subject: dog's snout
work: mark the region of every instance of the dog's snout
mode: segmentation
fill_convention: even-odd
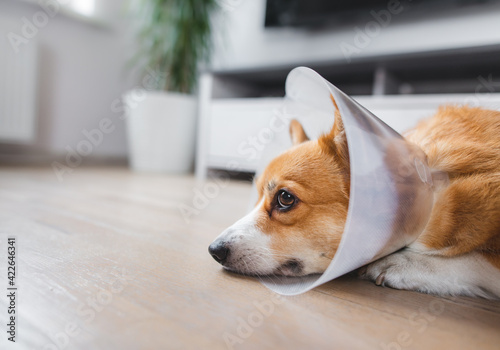
[[[229,249],[226,243],[227,242],[219,241],[215,241],[210,245],[208,250],[211,255],[218,263],[223,264],[226,260],[229,254]]]

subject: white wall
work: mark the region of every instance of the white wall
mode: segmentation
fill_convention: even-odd
[[[81,21],[61,13],[56,14],[26,45],[38,45],[39,50],[38,105],[38,134],[34,147],[27,148],[34,152],[56,155],[65,155],[67,145],[74,148],[79,141],[85,139],[81,131],[96,128],[102,118],[108,117],[112,119],[116,127],[112,133],[106,135],[101,145],[95,148],[92,157],[125,157],[127,153],[124,121],[119,119],[120,114],[111,112],[111,103],[130,87],[135,85],[135,80],[125,69],[125,64],[130,57],[132,42],[128,24],[119,18],[124,12],[125,0],[96,0],[101,4],[100,17],[106,21],[105,25]],[[0,4],[0,23],[15,33],[21,33],[22,17],[32,19],[33,15],[42,10],[39,5],[26,3],[15,0],[2,0]]]
[[[338,28],[334,31],[309,31],[293,29],[264,29],[265,0],[243,0],[231,1],[221,0],[222,3],[232,3],[227,7],[223,17],[225,26],[217,38],[218,47],[213,62],[213,67],[218,70],[232,70],[279,65],[303,64],[308,62],[346,60],[341,49],[342,42],[360,49],[360,52],[352,55],[352,59],[391,54],[475,47],[490,45],[500,45],[500,3],[489,4],[482,8],[471,6],[444,12],[437,15],[431,12],[425,15],[417,22],[413,21],[405,11],[405,2],[401,1],[402,11],[392,16],[387,26],[371,37],[366,46],[355,46],[356,26],[364,32],[366,23],[355,23]]]
[[[113,118],[116,128],[91,155],[97,157],[125,157],[127,153],[125,125],[119,114],[112,112],[111,105],[123,92],[136,85],[136,79],[130,77],[124,67],[132,51],[132,42],[129,22],[119,19],[127,0],[96,0],[99,10],[99,17],[109,23],[103,26],[78,20],[59,13],[48,22],[27,45],[38,45],[40,51],[38,88],[39,92],[37,141],[29,150],[56,155],[66,155],[66,147],[75,147],[84,137],[81,131],[96,128],[103,117]],[[213,67],[220,70],[245,69],[261,66],[296,64],[313,61],[344,59],[339,46],[342,42],[352,43],[356,33],[351,25],[334,32],[311,32],[289,29],[267,30],[263,28],[265,0],[250,0],[228,1],[220,0],[231,5],[224,11],[217,40],[219,45],[214,56]],[[496,4],[495,10],[476,12],[469,10],[450,13],[446,19],[429,18],[409,27],[403,14],[399,15],[364,48],[359,56],[368,56],[388,53],[500,44],[500,31],[496,29],[500,20],[500,5]],[[22,17],[32,18],[41,8],[36,2],[31,4],[17,0],[0,0],[0,23],[16,32],[21,31]],[[5,145],[0,145],[0,153],[6,150]]]

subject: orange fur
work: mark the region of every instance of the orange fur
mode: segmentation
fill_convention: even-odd
[[[477,108],[461,107],[442,107],[434,117],[421,123],[406,135],[407,139],[421,148],[427,155],[429,164],[432,168],[448,172],[450,179],[450,185],[439,192],[428,224],[416,242],[426,253],[445,256],[455,256],[474,251],[479,252],[500,269],[500,113]],[[287,257],[300,255],[304,250],[317,253],[317,263],[310,272],[322,272],[329,264],[338,246],[346,219],[349,197],[349,154],[342,121],[337,111],[334,125],[330,133],[310,142],[299,123],[293,120],[290,130],[294,146],[282,155],[273,160],[258,180],[259,202],[265,201],[256,223],[260,230],[271,237],[272,252],[280,262],[285,262]],[[279,189],[286,189],[299,200],[293,210],[286,212],[273,211],[273,201]]]
[[[492,111],[476,108],[447,106],[440,108],[434,117],[421,123],[407,134],[407,138],[422,148],[427,155],[429,164],[432,168],[448,172],[451,184],[438,195],[429,223],[417,241],[433,254],[448,256],[455,256],[474,251],[480,252],[498,267],[500,267],[500,112]]]
[[[264,198],[264,205],[257,222],[257,227],[271,237],[271,248],[278,258],[282,257],[285,263],[286,258],[298,254],[305,249],[317,252],[317,263],[312,272],[321,272],[328,266],[338,246],[347,214],[348,202],[348,189],[341,174],[345,172],[333,158],[329,150],[325,150],[318,146],[318,141],[308,141],[292,148],[271,162],[264,173],[258,180],[257,185],[260,195],[259,203]],[[273,209],[273,199],[278,189],[286,189],[299,200],[293,211],[283,213]]]
[[[293,145],[297,145],[301,143],[309,140],[302,126],[298,121],[294,120],[292,120],[290,124],[290,133],[292,140]]]

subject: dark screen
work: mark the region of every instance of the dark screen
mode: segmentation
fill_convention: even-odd
[[[272,27],[299,26],[306,26],[311,27],[329,25],[351,21],[368,17],[371,11],[379,11],[388,8],[390,2],[397,2],[405,8],[405,12],[414,11],[422,13],[429,13],[429,11],[445,11],[454,7],[475,6],[491,2],[499,1],[497,0],[384,0],[267,0],[266,5],[265,27]]]

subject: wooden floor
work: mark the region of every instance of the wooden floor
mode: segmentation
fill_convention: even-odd
[[[348,275],[297,297],[278,297],[254,279],[224,272],[207,252],[208,245],[222,230],[244,214],[247,208],[250,187],[248,183],[234,182],[227,186],[213,185],[197,186],[193,178],[134,174],[124,169],[103,169],[79,168],[59,182],[51,169],[0,168],[0,349],[353,349],[500,349],[500,302],[466,298],[443,298],[375,286]],[[17,306],[16,344],[7,341],[7,239],[10,235],[17,238]],[[179,208],[194,207],[193,199],[198,209],[186,220]],[[205,201],[195,195],[198,190],[209,194]]]

